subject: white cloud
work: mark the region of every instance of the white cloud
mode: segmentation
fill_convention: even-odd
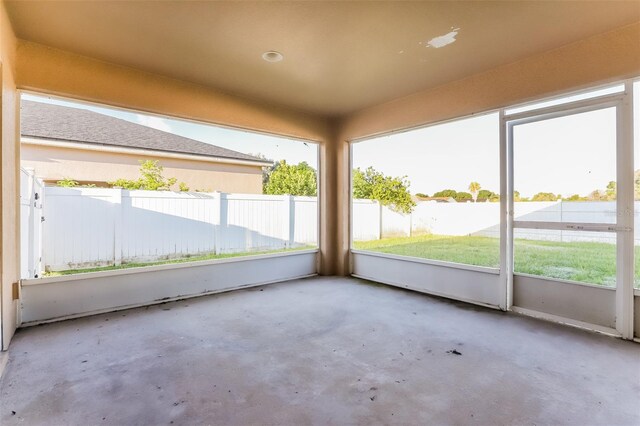
[[[138,123],[148,127],[167,132],[172,132],[172,129],[169,123],[164,119],[157,117],[153,116],[149,116],[138,114],[136,114],[136,119]]]

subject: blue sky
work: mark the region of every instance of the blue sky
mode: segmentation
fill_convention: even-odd
[[[454,189],[458,191],[468,191],[469,183],[473,181],[480,183],[482,188],[499,192],[499,117],[494,113],[357,143],[354,147],[354,167],[371,166],[386,173],[397,176],[407,175],[411,183],[411,193],[419,192],[431,195],[435,192],[444,189]],[[551,192],[564,195],[580,194],[585,195],[597,188],[604,189],[609,181],[616,180],[615,167],[615,124],[610,111],[598,111],[590,113],[516,127],[514,139],[514,186],[522,195],[529,197],[538,192]]]

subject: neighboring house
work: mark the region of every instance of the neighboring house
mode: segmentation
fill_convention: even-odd
[[[191,190],[228,192],[233,193],[262,193],[262,168],[273,164],[260,158],[169,133],[149,127],[87,110],[29,101],[21,101],[21,166],[34,169],[35,175],[50,185],[66,177],[84,184],[107,186],[107,182],[120,178],[138,179],[141,160],[159,160],[159,164],[164,167],[164,177],[176,177],[178,183],[183,181]]]

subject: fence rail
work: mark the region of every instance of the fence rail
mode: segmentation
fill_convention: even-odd
[[[500,203],[458,203],[418,202],[412,214],[406,215],[395,212],[386,206],[382,206],[376,201],[355,199],[353,203],[353,240],[358,241],[373,240],[388,237],[399,237],[427,233],[456,236],[473,235],[499,238]],[[616,223],[616,202],[569,202],[559,201],[557,202],[516,202],[514,207],[516,219],[526,221],[583,222],[598,223]],[[603,233],[576,231],[562,231],[538,229],[515,229],[513,235],[517,238],[566,242],[599,242],[616,243],[616,233]],[[640,246],[640,228],[635,228],[635,243]],[[640,213],[640,202],[636,202],[635,210],[636,219]]]
[[[43,260],[46,270],[52,271],[158,260],[208,254],[218,254],[283,249],[317,244],[317,198],[303,197],[215,193],[185,193],[93,188],[72,188],[46,187],[45,192],[43,233],[44,239]]]

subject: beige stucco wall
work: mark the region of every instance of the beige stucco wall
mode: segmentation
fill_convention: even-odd
[[[568,45],[447,84],[362,110],[341,119],[338,125],[338,134],[335,140],[336,148],[332,150],[336,164],[335,202],[338,207],[336,216],[328,219],[336,235],[335,255],[333,269],[337,274],[347,274],[349,270],[349,178],[349,141],[360,138],[470,115],[561,93],[628,78],[640,76],[640,22],[592,37]]]
[[[31,42],[19,40],[17,48],[17,84],[19,88],[151,113],[270,133],[321,142],[325,139],[330,129],[328,119],[295,110],[231,95],[218,90],[90,58]]]
[[[212,191],[235,193],[258,194],[262,193],[262,168],[258,166],[218,163],[207,161],[197,161],[186,159],[169,158],[160,156],[94,151],[28,144],[21,144],[21,166],[35,169],[35,175],[48,182],[55,182],[66,177],[84,183],[103,183],[121,178],[134,180],[139,177],[140,161],[157,160],[164,169],[163,175],[168,178],[175,176],[177,183],[172,189],[178,190],[178,183],[184,182],[191,190]]]
[[[365,109],[343,118],[341,129],[341,139],[350,140],[478,113],[572,90],[576,90],[625,78],[638,76],[640,68],[640,21],[633,24],[512,63],[504,65],[470,77]]]
[[[12,284],[19,279],[19,246],[20,242],[19,233],[19,194],[18,190],[19,174],[19,142],[17,124],[17,116],[18,106],[14,79],[15,73],[15,65],[16,39],[7,16],[4,3],[0,3],[0,59],[1,65],[0,136],[1,140],[0,159],[1,166],[0,181],[0,288],[0,306],[2,321],[2,349],[7,349],[16,327],[18,302],[12,299]]]

